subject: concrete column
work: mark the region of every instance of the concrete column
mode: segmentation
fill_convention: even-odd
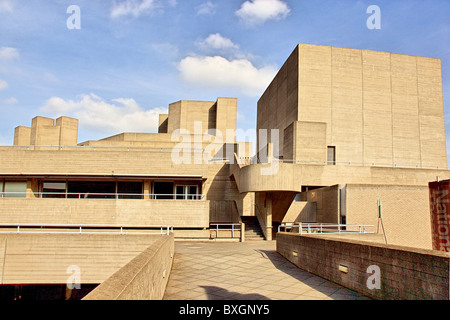
[[[36,195],[38,191],[39,193],[38,186],[38,180],[36,179],[30,179],[32,180],[27,180],[27,187],[26,191],[27,193],[26,197],[29,198],[36,198]]]
[[[144,198],[144,199],[148,200],[150,199],[151,187],[151,181],[149,180],[144,180],[143,190]]]
[[[265,219],[266,229],[266,239],[267,241],[271,241],[272,239],[272,193],[268,192],[266,194],[266,215]]]

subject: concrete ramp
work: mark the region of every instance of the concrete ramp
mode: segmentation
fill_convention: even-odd
[[[345,300],[368,299],[355,292],[304,271],[298,268],[276,252],[276,241],[253,241],[241,243],[176,242],[174,262],[165,293],[164,300],[324,300]]]

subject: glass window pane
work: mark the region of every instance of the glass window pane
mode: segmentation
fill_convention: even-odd
[[[189,186],[188,195],[189,193],[188,199],[191,200],[197,200],[197,186]]]
[[[5,184],[5,197],[10,198],[26,198],[27,182],[15,182],[7,181]]]
[[[161,200],[165,200],[174,199],[174,194],[173,196],[174,190],[174,183],[172,182],[155,182],[154,185],[154,189],[155,199]]]
[[[43,192],[42,197],[45,198],[65,198],[66,192],[66,183],[64,182],[44,182],[43,185]]]
[[[66,183],[64,182],[44,182],[43,188],[46,189],[60,189],[65,190],[66,188]]]
[[[334,147],[328,147],[327,160],[329,165],[335,165],[336,163],[336,148]]]
[[[176,198],[177,200],[181,200],[185,199],[185,186],[181,186],[180,185],[176,186]]]
[[[121,181],[119,181],[118,184],[117,190],[119,199],[142,199],[143,197],[142,192],[143,194],[143,182]]]

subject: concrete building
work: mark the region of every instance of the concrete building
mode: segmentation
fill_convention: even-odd
[[[431,247],[428,195],[428,182],[448,178],[442,84],[441,63],[439,59],[371,51],[302,44],[297,46],[258,102],[257,129],[267,130],[269,144],[258,142],[259,162],[266,162],[273,158],[281,159],[275,175],[258,175],[258,166],[247,166],[236,172],[240,192],[254,192],[256,201],[268,226],[285,221],[293,221],[379,225],[383,221],[388,243],[425,248]],[[270,135],[275,128],[278,138],[272,140],[272,148]],[[379,220],[379,208],[383,216]]]
[[[387,243],[426,249],[431,249],[431,229],[429,213],[428,183],[437,179],[448,179],[441,68],[439,59],[371,51],[311,45],[298,45],[258,102],[257,122],[258,142],[255,157],[251,143],[236,141],[237,98],[219,98],[215,101],[180,101],[170,105],[168,114],[159,116],[158,133],[123,133],[97,141],[78,142],[78,120],[66,117],[55,119],[34,117],[30,127],[16,127],[13,147],[0,147],[0,226],[4,229],[29,227],[36,232],[50,226],[65,231],[82,225],[104,231],[119,226],[140,230],[171,226],[177,239],[251,239],[251,233],[240,232],[246,229],[256,234],[259,228],[266,240],[272,240],[281,223],[321,223],[370,225]],[[51,269],[62,266],[46,256],[46,264],[33,264],[35,272],[24,275],[33,262],[20,256],[20,247],[29,245],[32,250],[59,251],[51,235],[27,235],[32,244],[6,237],[0,241],[3,254],[2,284],[33,283],[61,283],[64,274]],[[90,283],[100,283],[107,275],[88,277]],[[73,242],[66,237],[58,244],[69,248]],[[84,269],[92,269],[96,259]]]

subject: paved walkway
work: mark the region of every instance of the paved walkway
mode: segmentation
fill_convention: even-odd
[[[275,241],[250,241],[242,243],[208,242],[175,242],[175,255],[173,265],[165,295],[163,300],[320,300],[324,299],[333,300],[345,300],[368,299],[360,294],[301,270],[277,253]]]

